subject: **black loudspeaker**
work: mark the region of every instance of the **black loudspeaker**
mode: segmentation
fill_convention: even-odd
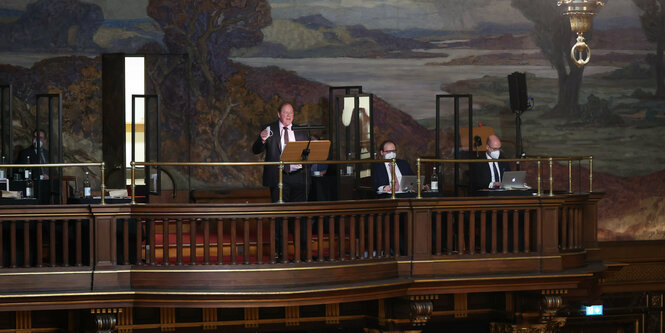
[[[526,83],[526,77],[525,73],[514,72],[508,76],[509,89],[511,110],[514,111],[518,111],[522,112],[527,110],[528,106],[528,101]]]

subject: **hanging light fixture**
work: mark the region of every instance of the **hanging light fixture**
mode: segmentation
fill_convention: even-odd
[[[577,34],[577,43],[571,48],[571,57],[578,67],[582,67],[588,63],[590,59],[590,47],[586,44],[583,34],[591,30],[592,20],[599,7],[601,7],[605,5],[606,0],[558,0],[558,6],[564,6],[564,10],[563,14],[569,17],[572,31]]]

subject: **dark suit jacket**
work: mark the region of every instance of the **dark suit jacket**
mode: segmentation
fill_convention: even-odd
[[[259,136],[253,145],[252,150],[254,154],[259,154],[265,151],[265,161],[279,161],[281,153],[280,144],[282,139],[281,135],[283,130],[279,128],[279,121],[275,121],[269,125],[273,133],[274,134],[263,143],[261,137]],[[277,186],[279,181],[279,167],[277,166],[267,165],[269,166],[264,166],[263,177],[263,186],[273,187]],[[297,141],[307,140],[307,137],[305,133],[301,131],[295,131],[294,133]],[[261,130],[266,129],[264,125]]]
[[[40,160],[38,157],[34,147],[32,145],[27,148],[20,151],[17,159],[17,163],[23,164],[28,163],[28,155],[30,158],[30,164],[39,164]],[[35,167],[31,169],[33,179],[39,179],[43,169],[39,167]],[[48,158],[49,154],[47,150],[43,149],[42,148],[42,152],[44,157],[44,163],[49,163]],[[45,174],[49,175],[49,168],[43,168]],[[21,170],[22,173],[25,170]]]
[[[492,178],[491,175],[491,171],[487,163],[471,163],[470,168],[470,181],[472,185],[472,190],[475,191],[488,188],[490,182]],[[501,177],[503,177],[503,171],[510,171],[510,165],[506,162],[499,162],[498,164]],[[482,154],[480,158],[488,162],[491,161],[487,159],[485,154]],[[504,158],[502,155],[500,158]]]
[[[390,185],[390,179],[386,168],[384,163],[372,163],[372,173],[374,184],[374,190],[378,189],[381,186]],[[396,159],[396,164],[400,171],[402,175],[414,175],[414,174],[407,161],[400,159]]]

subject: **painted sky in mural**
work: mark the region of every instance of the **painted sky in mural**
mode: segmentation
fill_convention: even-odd
[[[456,30],[472,29],[481,23],[488,22],[507,25],[530,23],[519,12],[510,6],[510,0],[450,0],[446,1],[434,0],[270,0],[273,18],[293,19],[298,17],[319,14],[331,21],[341,25],[361,24],[370,29],[421,29]],[[145,9],[149,0],[89,0],[83,1],[99,5],[103,10],[105,19],[132,19],[147,18]],[[632,23],[637,24],[637,9],[630,0],[611,0],[598,15],[598,20],[606,24],[618,17],[632,17]],[[0,8],[23,11],[32,0],[7,0],[0,2]]]
[[[510,6],[510,0],[452,0],[446,1],[430,0],[280,0],[271,0],[273,18],[282,18],[291,19],[303,16],[320,14],[329,20],[342,25],[361,24],[370,29],[413,29],[464,30],[473,29],[479,24],[488,22],[502,25],[525,24],[530,23],[520,12]],[[612,18],[621,17],[632,17],[633,24],[637,24],[637,10],[630,0],[611,0],[598,16],[601,21],[607,20],[606,25]]]

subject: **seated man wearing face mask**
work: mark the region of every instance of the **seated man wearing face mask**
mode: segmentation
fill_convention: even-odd
[[[386,193],[392,191],[391,183],[392,175],[391,167],[392,167],[391,159],[396,158],[396,147],[394,142],[386,139],[379,147],[379,152],[382,159],[387,160],[383,163],[372,163],[372,171],[374,186],[378,193]],[[396,186],[395,191],[400,192],[399,183],[403,175],[414,175],[412,170],[407,161],[400,159],[396,159],[396,165],[395,174],[396,178],[395,185]]]
[[[40,129],[41,130],[33,130],[33,136],[32,145],[20,151],[16,163],[23,164],[41,164],[48,163],[48,151],[45,149],[46,145],[46,135],[45,131]],[[48,168],[40,167],[34,167],[31,171],[33,179],[49,179]]]
[[[510,171],[510,165],[506,162],[500,162],[494,161],[501,158],[501,140],[495,135],[490,135],[487,139],[486,150],[486,154],[480,157],[487,160],[487,163],[471,163],[470,168],[470,175],[469,175],[472,186],[474,192],[485,189],[501,188],[502,182],[501,178],[502,178],[504,171]]]

